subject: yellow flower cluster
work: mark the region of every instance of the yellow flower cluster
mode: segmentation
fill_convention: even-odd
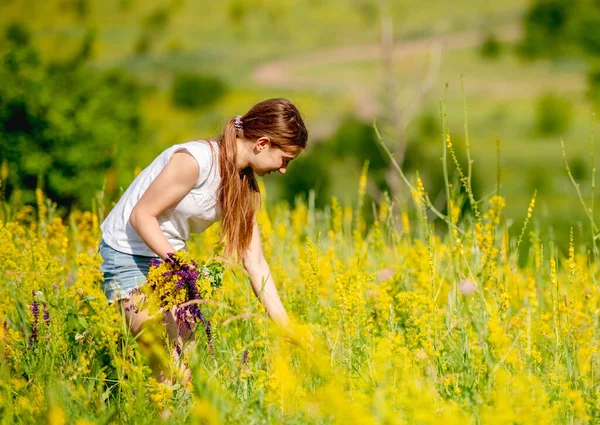
[[[306,294],[309,300],[314,301],[319,287],[319,278],[318,280],[319,268],[317,262],[315,246],[307,235],[306,242],[306,260],[300,259],[301,272],[305,281],[307,292]]]
[[[149,302],[150,312],[156,312],[160,307],[168,311],[174,307],[183,303],[188,300],[188,291],[186,286],[178,288],[177,284],[181,279],[178,275],[172,274],[169,276],[163,276],[167,273],[172,273],[175,269],[169,262],[162,262],[157,267],[150,267],[146,281],[148,284],[142,287],[148,298]],[[175,258],[181,259],[184,254],[180,252],[175,253]]]
[[[431,298],[423,294],[416,292],[399,292],[395,298],[395,308],[399,324],[402,328],[406,346],[412,350],[423,349],[426,354],[431,358],[435,355],[434,342],[434,327],[433,304]]]
[[[165,383],[156,381],[153,377],[150,377],[148,381],[148,387],[150,399],[156,406],[157,410],[162,411],[166,406],[170,404],[170,399],[173,395],[173,390]]]
[[[598,374],[600,337],[597,331],[600,291],[594,283],[600,266],[572,229],[564,246],[546,243],[537,227],[527,233],[531,248],[522,264],[503,216],[505,199],[495,196],[474,220],[460,217],[464,199],[449,199],[448,220],[454,227],[444,235],[422,215],[429,209],[422,180],[417,178],[415,197],[419,209],[404,206],[396,218],[386,197],[370,224],[352,207],[335,200],[322,212],[299,200],[293,209],[282,203],[264,209],[259,219],[265,246],[271,245],[269,264],[282,301],[293,322],[284,330],[271,324],[245,277],[233,263],[223,275],[223,290],[215,291],[214,272],[202,270],[195,283],[199,296],[212,301],[202,306],[214,344],[214,354],[197,347],[188,358],[193,384],[192,388],[151,375],[153,366],[170,369],[162,322],[151,322],[136,338],[125,332],[120,309],[107,303],[101,288],[100,256],[96,253],[99,234],[96,214],[75,211],[67,220],[61,220],[41,191],[38,195],[39,210],[18,206],[0,226],[0,295],[5,301],[0,307],[0,411],[5,422],[87,423],[113,409],[129,422],[244,423],[470,424],[564,424],[593,423],[599,407],[595,388]],[[185,303],[188,294],[176,287],[180,276],[163,275],[174,270],[166,262],[150,269],[147,288],[155,287],[154,309]],[[187,252],[176,254],[182,262],[221,254],[218,224],[192,239]],[[364,195],[368,181],[361,177],[359,193]],[[535,196],[527,213],[530,219]]]

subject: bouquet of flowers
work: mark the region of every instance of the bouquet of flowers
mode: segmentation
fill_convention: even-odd
[[[201,300],[207,300],[212,298],[215,289],[221,286],[224,269],[223,265],[218,261],[207,262],[201,265],[189,258],[188,252],[180,251],[174,253],[169,253],[166,261],[152,258],[147,278],[146,293],[150,302],[151,311],[159,308],[166,313],[175,308],[174,314],[179,329],[179,333],[182,338],[186,329],[191,332],[199,321],[204,327],[206,332],[211,353],[214,352],[212,341],[210,321],[205,319],[200,309]],[[179,353],[181,347],[177,347]]]

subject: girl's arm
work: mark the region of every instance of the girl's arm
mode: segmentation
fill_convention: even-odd
[[[271,319],[275,322],[281,325],[287,325],[289,322],[289,318],[282,304],[268,265],[262,251],[258,224],[255,219],[253,227],[252,239],[248,250],[242,259],[243,266],[248,272],[253,290],[256,295],[261,301],[265,307]]]
[[[178,203],[195,185],[199,177],[200,167],[192,155],[185,151],[179,151],[174,153],[167,164],[150,185],[132,210],[129,221],[136,232],[146,244],[152,250],[164,260],[167,258],[167,253],[175,251],[161,230],[157,218],[164,210]]]

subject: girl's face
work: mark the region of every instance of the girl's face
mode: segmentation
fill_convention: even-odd
[[[256,154],[254,158],[254,163],[252,166],[254,172],[260,176],[262,176],[277,171],[282,174],[284,174],[290,161],[295,158],[293,155],[286,153],[279,148],[272,146],[270,142],[265,138],[261,138],[256,142],[255,149]]]

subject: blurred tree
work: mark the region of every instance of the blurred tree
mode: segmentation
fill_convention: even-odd
[[[88,16],[90,7],[89,2],[89,0],[74,0],[74,6],[77,14],[79,18],[84,19]]]
[[[170,14],[169,10],[165,7],[159,7],[145,16],[142,20],[142,26],[145,30],[152,31],[161,31],[165,30],[168,26],[170,18]]]
[[[596,83],[600,60],[600,1],[594,0],[535,0],[526,14],[523,24],[525,34],[518,47],[518,52],[523,56],[529,58],[570,56],[582,58],[591,65],[588,77],[591,98],[600,108],[600,99],[597,95]]]
[[[210,106],[222,97],[227,91],[225,83],[215,76],[189,73],[183,73],[175,76],[173,83],[171,99],[173,104],[178,107],[188,109],[192,109]]]
[[[552,186],[552,173],[548,173],[547,169],[545,165],[540,165],[531,163],[525,171],[525,177],[524,182],[528,187],[529,192],[533,193],[535,189],[540,193],[551,193],[553,189]]]
[[[308,194],[310,190],[315,190],[315,206],[322,208],[329,203],[331,195],[330,184],[331,178],[334,171],[332,168],[331,156],[326,143],[320,142],[316,142],[308,152],[304,153],[296,158],[287,170],[281,182],[282,188],[282,199],[286,200],[290,205],[294,205],[295,198],[299,195],[308,199]]]
[[[524,19],[524,37],[519,46],[519,50],[525,57],[537,57],[541,56],[563,54],[570,43],[572,35],[570,22],[575,15],[574,10],[580,2],[580,0],[538,0],[533,2]]]
[[[370,199],[379,199],[383,191],[389,191],[386,175],[388,168],[388,160],[380,150],[372,126],[362,121],[355,116],[349,115],[343,119],[334,135],[327,140],[315,141],[307,152],[295,159],[285,175],[281,189],[284,198],[291,204],[298,193],[303,193],[306,197],[311,188],[317,188],[315,202],[317,206],[325,206],[329,201],[332,194],[344,199],[347,194],[331,193],[331,180],[335,178],[343,167],[355,167],[358,176],[365,161],[369,161],[368,179],[370,183],[368,190]],[[365,205],[365,211],[369,214],[371,206],[367,201]]]
[[[135,0],[118,0],[118,4],[119,10],[125,12],[131,10]]]
[[[593,102],[600,105],[600,67],[592,67],[590,71],[588,71],[588,95]]]
[[[380,40],[382,55],[382,87],[383,91],[382,102],[382,118],[379,128],[385,139],[390,140],[392,144],[390,148],[395,162],[402,168],[404,162],[407,145],[406,129],[416,115],[424,99],[433,87],[439,76],[442,48],[441,43],[433,43],[428,60],[428,67],[421,82],[411,89],[409,96],[402,99],[398,97],[397,83],[398,79],[394,69],[394,54],[395,44],[391,0],[377,0],[380,22],[381,35]],[[392,198],[399,198],[402,202],[408,195],[408,190],[404,188],[400,178],[391,161],[386,176],[386,181]]]
[[[537,101],[536,114],[536,127],[539,132],[544,135],[561,135],[569,129],[572,117],[572,104],[568,99],[562,98],[551,92],[542,95]]]
[[[585,157],[578,156],[573,159],[569,160],[569,166],[572,174],[575,180],[579,181],[584,180],[588,177],[588,163]]]
[[[152,47],[152,38],[145,32],[143,32],[136,41],[134,45],[134,53],[137,55],[143,55],[149,53]]]
[[[353,115],[347,115],[341,122],[336,132],[328,142],[332,153],[337,156],[354,156],[361,163],[369,159],[369,170],[387,168],[388,161],[378,147],[375,133],[372,126],[362,121],[357,117]]]
[[[498,39],[495,34],[491,33],[487,35],[480,48],[480,53],[482,57],[489,59],[495,59],[499,57],[502,52],[502,44]]]
[[[142,18],[141,23],[142,31],[134,46],[134,54],[141,55],[148,53],[154,46],[159,39],[165,34],[173,15],[174,8],[164,6],[160,6]]]
[[[373,182],[380,191],[389,190],[385,172],[388,168],[389,160],[381,150],[372,126],[362,121],[355,116],[346,116],[340,124],[335,134],[325,143],[332,157],[337,158],[349,158],[355,159],[358,167],[362,165],[366,159],[369,161],[369,180]],[[381,194],[371,194],[376,198]]]
[[[60,205],[90,207],[94,191],[101,188],[103,177],[109,169],[125,167],[131,159],[120,145],[128,145],[127,152],[140,139],[141,119],[139,108],[141,89],[120,72],[113,71],[97,72],[85,66],[87,55],[80,52],[90,49],[85,42],[73,59],[63,63],[43,63],[35,49],[27,42],[28,36],[15,38],[14,34],[26,34],[24,27],[16,32],[14,24],[5,36],[9,47],[0,60],[0,162],[6,158],[11,167],[6,190],[23,189],[23,202],[35,202],[34,191],[42,175],[47,194]]]
[[[229,3],[228,14],[231,23],[236,27],[240,27],[248,11],[248,6],[245,1],[241,0],[234,0]]]
[[[22,23],[18,22],[12,22],[6,27],[5,32],[5,37],[8,43],[14,46],[27,46],[30,42],[30,35],[26,27]]]
[[[440,133],[440,122],[438,117],[433,113],[429,112],[425,112],[420,115],[417,120],[418,124],[418,129],[420,137],[424,139],[431,139],[436,138],[436,143]]]
[[[379,13],[378,6],[369,0],[353,0],[353,4],[362,20],[369,25],[373,25],[377,23],[379,17]]]

